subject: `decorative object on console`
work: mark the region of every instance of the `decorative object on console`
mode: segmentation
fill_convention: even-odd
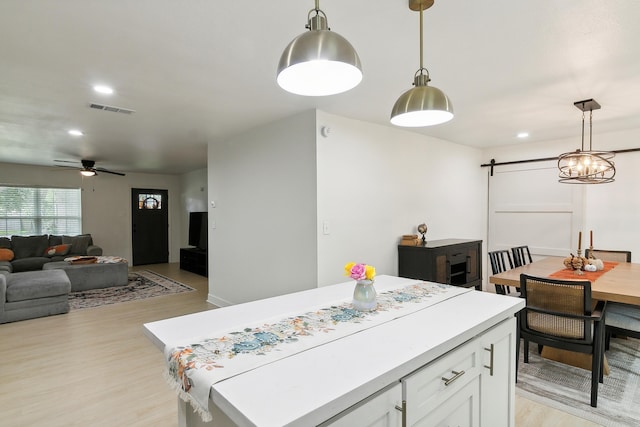
[[[376,291],[373,284],[376,273],[375,267],[366,264],[350,262],[345,265],[345,274],[353,279],[357,281],[354,289],[353,298],[353,309],[360,311],[373,311],[377,308]]]
[[[421,242],[417,235],[403,235],[401,240],[400,245],[411,246],[419,246]]]
[[[426,224],[424,223],[417,225],[417,228],[418,232],[422,235],[421,241],[422,239],[422,244],[424,245],[426,244],[426,240],[425,235],[428,229]]]
[[[559,183],[592,184],[609,183],[614,181],[616,171],[613,160],[615,153],[606,151],[596,151],[592,150],[592,111],[602,108],[593,98],[587,100],[575,102],[574,105],[583,112],[582,117],[582,147],[574,152],[563,153],[558,157]],[[589,151],[584,151],[584,124],[586,111],[590,112],[589,123]]]

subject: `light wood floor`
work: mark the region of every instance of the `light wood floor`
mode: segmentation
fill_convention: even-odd
[[[138,267],[152,270],[194,287],[198,291],[75,311],[67,314],[0,325],[0,425],[8,427],[131,426],[177,427],[177,406],[175,393],[169,389],[162,376],[164,364],[162,354],[143,334],[142,325],[148,322],[214,308],[206,302],[208,284],[206,278],[181,270],[177,263]],[[521,398],[516,399],[516,426],[572,427],[594,425],[583,420]]]

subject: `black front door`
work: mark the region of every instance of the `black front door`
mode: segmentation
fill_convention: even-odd
[[[132,188],[132,253],[133,257],[132,264],[137,265],[164,263],[168,263],[168,191],[164,190]]]

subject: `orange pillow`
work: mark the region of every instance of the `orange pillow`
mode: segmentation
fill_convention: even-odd
[[[14,257],[14,253],[12,250],[4,248],[0,248],[0,261],[11,261]]]
[[[45,250],[44,256],[50,256],[48,257],[57,256],[61,256],[66,255],[70,252],[71,246],[71,244],[59,244],[61,245],[57,245],[49,247]]]

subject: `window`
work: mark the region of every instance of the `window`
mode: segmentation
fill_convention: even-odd
[[[162,209],[162,194],[139,194],[138,199],[138,209]]]
[[[59,234],[74,235],[81,234],[82,230],[81,203],[81,189],[45,188],[16,187],[0,186],[0,236],[22,235]]]

